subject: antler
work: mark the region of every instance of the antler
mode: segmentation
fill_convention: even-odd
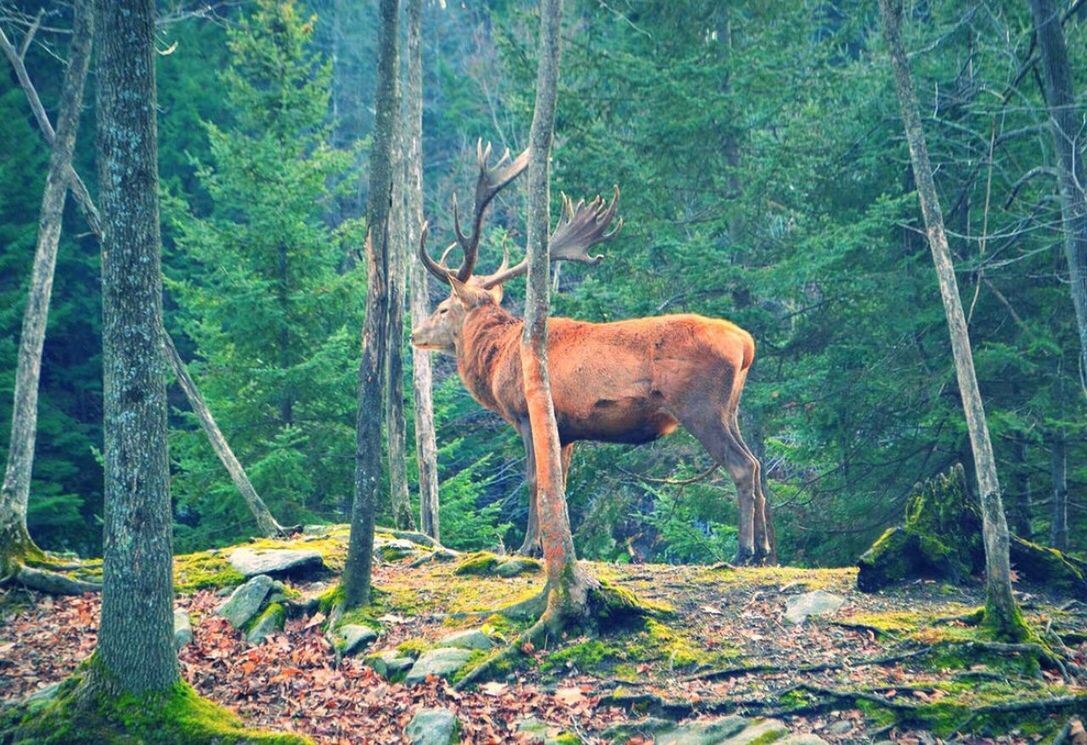
[[[493,167],[487,165],[493,151],[490,142],[484,148],[481,138],[477,143],[477,158],[480,174],[477,178],[471,236],[465,236],[462,230],[456,194],[453,195],[454,228],[458,241],[446,249],[439,262],[434,262],[425,251],[426,224],[421,231],[419,253],[424,266],[436,277],[447,284],[451,275],[463,283],[471,277],[477,259],[483,217],[488,205],[498,193],[524,171],[529,161],[531,150],[527,149],[511,162],[508,148]],[[445,259],[452,248],[459,244],[464,254],[463,264],[454,272],[445,265]]]
[[[609,230],[616,213],[620,192],[619,187],[615,186],[612,201],[608,204],[599,196],[587,204],[582,199],[575,205],[566,195],[562,194],[563,214],[549,240],[548,248],[550,261],[570,261],[591,264],[598,264],[604,257],[600,255],[593,256],[588,254],[588,249],[615,236],[623,226],[622,218]],[[490,288],[503,283],[512,278],[526,273],[528,269],[527,257],[514,267],[506,268],[506,260],[497,272],[481,280],[479,284],[484,288]]]

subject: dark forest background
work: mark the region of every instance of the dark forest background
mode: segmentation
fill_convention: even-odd
[[[580,197],[622,186],[623,229],[597,267],[564,266],[555,278],[555,314],[600,321],[682,311],[729,318],[753,332],[760,348],[741,408],[746,439],[764,461],[782,561],[802,565],[848,565],[884,529],[898,521],[914,483],[971,458],[941,304],[921,223],[875,4],[864,2],[578,1],[568,3],[552,187]],[[160,6],[158,86],[167,324],[228,440],[271,509],[284,523],[345,521],[352,491],[356,372],[366,273],[360,258],[368,134],[371,127],[377,21],[369,4],[342,1]],[[1054,155],[1026,2],[913,2],[907,41],[960,284],[1013,532],[1048,541],[1054,497],[1067,482],[1071,549],[1087,548],[1087,483],[1084,379],[1064,257]],[[424,152],[426,212],[436,233],[449,236],[451,191],[470,192],[478,137],[517,152],[526,144],[536,68],[534,4],[510,2],[428,4],[424,20]],[[30,509],[30,533],[45,548],[100,554],[102,500],[99,248],[69,200],[44,354],[38,442]],[[682,485],[711,464],[701,447],[683,432],[646,447],[579,445],[567,494],[580,555],[605,560],[718,561],[735,553],[734,489],[724,472]],[[437,360],[435,390],[444,542],[459,549],[519,544],[526,510],[521,439],[469,398],[450,359]],[[48,153],[13,74],[7,68],[0,85],[0,444],[6,448],[16,353]],[[249,514],[174,385],[170,442],[178,551],[223,544],[254,532]],[[17,10],[44,21],[26,62],[51,112],[63,74],[68,9],[25,2]],[[497,265],[505,247],[523,247],[524,197],[514,189],[501,199],[480,254],[484,272]],[[1076,90],[1087,90],[1087,12],[1077,2],[1064,22]],[[77,171],[94,174],[93,97],[87,97],[76,155]],[[519,310],[523,289],[514,282],[505,305]]]

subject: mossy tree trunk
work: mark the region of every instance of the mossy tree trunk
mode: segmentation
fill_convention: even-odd
[[[545,618],[552,627],[562,626],[570,619],[578,619],[588,614],[589,594],[599,584],[577,564],[566,504],[561,451],[547,365],[547,322],[549,311],[549,160],[553,138],[560,50],[562,0],[543,0],[540,5],[540,32],[535,106],[529,141],[532,154],[527,177],[529,200],[527,227],[527,253],[529,265],[526,289],[524,329],[520,351],[536,472],[535,486],[539,528],[547,579],[547,603]]]
[[[406,238],[409,254],[413,257],[423,219],[422,105],[423,101],[422,56],[422,30],[423,0],[408,0],[407,11],[408,24],[407,45],[408,70],[405,108],[406,122],[404,137]],[[430,352],[412,347],[412,360],[416,456],[419,475],[420,528],[423,533],[440,542],[440,531],[436,436],[434,420]],[[429,315],[428,275],[419,260],[412,257],[409,261],[411,318],[414,325],[422,323]]]
[[[392,172],[395,176],[392,181],[392,200],[390,211],[389,275],[388,279],[389,291],[386,336],[387,340],[385,408],[387,453],[392,518],[394,527],[405,530],[415,530],[407,479],[406,426],[404,407],[403,362],[403,340],[406,284],[407,244],[403,182],[403,143],[400,134],[402,128],[398,127],[393,142]]]
[[[376,118],[369,168],[369,188],[367,200],[367,238],[368,282],[359,376],[354,490],[348,555],[343,574],[344,607],[351,608],[368,603],[370,595],[374,525],[381,479],[381,421],[384,402],[382,380],[385,364],[388,303],[388,259],[391,239],[389,217],[393,188],[393,146],[399,119],[398,62],[399,0],[381,0],[376,95]]]
[[[155,9],[153,0],[97,0],[97,144],[100,191],[105,232],[102,250],[105,512],[103,597],[95,661],[88,673],[87,688],[119,693],[166,692],[179,682],[179,673],[173,637],[172,545],[167,438],[167,408],[161,337],[162,321],[154,47]]]
[[[8,455],[0,495],[0,579],[13,574],[26,558],[41,555],[28,532],[27,516],[35,447],[41,362],[63,215],[91,50],[93,30],[93,0],[76,0],[68,61],[58,106],[57,128],[54,134],[39,217],[38,231],[27,303],[24,313],[18,351]],[[0,40],[9,56],[19,54],[4,35]]]
[[[986,561],[986,621],[999,636],[1021,639],[1026,635],[1026,629],[1012,593],[1009,556],[1009,533],[1003,508],[995,461],[975,372],[970,341],[954,272],[909,66],[901,38],[901,0],[879,0],[884,35],[889,49],[904,128],[909,147],[915,180],[948,324],[957,377],[973,454],[978,483]]]

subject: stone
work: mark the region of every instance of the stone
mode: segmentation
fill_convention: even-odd
[[[179,609],[174,609],[174,637],[175,649],[179,649],[193,641],[194,637],[189,616],[186,611]]]
[[[827,741],[813,734],[793,734],[776,741],[775,745],[829,745]]]
[[[541,571],[541,566],[539,561],[529,558],[522,557],[518,558],[512,558],[501,562],[493,569],[493,573],[497,576],[505,578],[509,578],[521,575],[521,574]]]
[[[396,650],[388,650],[365,657],[364,662],[372,668],[380,675],[389,679],[407,671],[413,666],[415,661],[409,657],[400,655]]]
[[[416,660],[405,678],[405,684],[412,685],[424,681],[427,675],[434,675],[441,678],[449,678],[466,665],[474,652],[464,649],[445,647],[431,650],[424,653]]]
[[[453,713],[447,709],[441,708],[429,708],[419,710],[413,717],[405,729],[405,734],[413,745],[449,745],[453,742],[459,728],[457,719]]]
[[[361,651],[367,647],[378,638],[378,632],[368,626],[351,624],[342,626],[339,630],[343,638],[344,642],[342,653],[345,656],[349,656]]]
[[[833,615],[845,602],[845,597],[821,590],[815,590],[791,598],[787,601],[785,618],[794,624],[802,624],[809,616],[818,616]]]
[[[720,741],[720,745],[750,745],[754,743],[775,742],[789,734],[788,728],[780,721],[772,719],[765,720],[753,720],[741,731],[737,734]],[[683,745],[688,745],[684,740]]]
[[[635,722],[612,726],[603,731],[603,736],[611,742],[625,743],[634,736],[650,736],[655,745],[750,745],[763,742],[779,742],[789,731],[779,720],[753,720],[734,715],[714,719],[679,723],[652,717]]]
[[[419,545],[411,541],[403,539],[395,539],[387,541],[375,542],[374,552],[385,561],[396,561],[412,555],[419,549]]]
[[[267,607],[248,631],[246,637],[247,641],[253,644],[259,644],[269,635],[283,628],[286,617],[285,609],[279,604],[272,604]]]
[[[228,560],[232,567],[247,578],[259,575],[267,575],[301,577],[308,577],[328,570],[319,551],[312,550],[270,549],[257,549],[241,548],[230,553]]]
[[[489,650],[494,648],[495,644],[485,633],[477,629],[467,629],[449,635],[443,638],[437,643],[436,647],[448,647],[472,650]]]
[[[24,699],[23,704],[25,706],[27,713],[34,714],[42,710],[55,699],[61,687],[62,682],[58,682],[53,684],[39,688]]]
[[[530,717],[517,722],[516,731],[522,734],[523,739],[518,742],[526,742],[532,745],[562,745],[563,741],[559,738],[565,733],[562,727],[550,724],[534,717]]]
[[[840,720],[830,725],[827,729],[827,734],[838,736],[846,735],[852,731],[854,727],[853,723],[847,720]]]
[[[228,599],[219,607],[218,614],[226,619],[236,628],[242,628],[259,613],[266,597],[273,588],[274,582],[268,575],[257,575],[242,585],[235,589]]]

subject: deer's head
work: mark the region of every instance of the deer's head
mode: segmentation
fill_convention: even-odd
[[[480,171],[476,186],[472,233],[467,237],[462,231],[455,193],[453,199],[455,239],[436,262],[426,251],[427,223],[422,226],[418,250],[420,260],[433,276],[450,287],[450,296],[441,302],[427,319],[413,330],[411,341],[415,347],[454,354],[464,321],[477,308],[502,302],[502,283],[528,272],[528,258],[512,267],[508,266],[508,253],[497,271],[489,275],[474,275],[484,213],[496,194],[520,175],[528,165],[531,152],[527,149],[510,162],[508,150],[493,167],[487,164],[492,151],[489,143],[485,149],[480,141],[477,145],[477,157]],[[563,215],[548,241],[550,261],[573,261],[596,265],[604,256],[587,254],[589,248],[614,236],[623,227],[621,217],[609,231],[617,207],[620,190],[615,186],[613,200],[608,204],[599,196],[587,204],[582,200],[575,204],[563,194]],[[450,269],[444,261],[457,246],[463,250],[464,259],[459,269]]]

